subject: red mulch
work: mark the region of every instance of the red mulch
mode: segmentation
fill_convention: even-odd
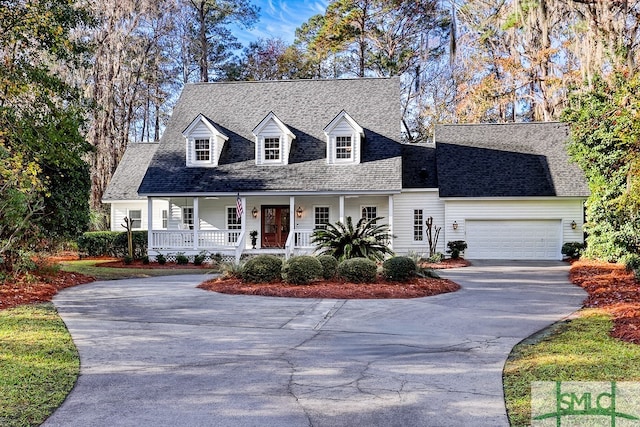
[[[8,282],[0,283],[0,309],[4,309],[23,304],[27,304],[50,301],[59,290],[69,287],[91,282],[95,280],[93,277],[67,272],[59,271],[54,273],[43,275],[26,275],[12,279]]]
[[[471,264],[470,262],[462,258],[453,259],[449,258],[448,259],[444,259],[439,263],[421,263],[420,266],[424,268],[439,269],[459,268],[464,267],[470,266]]]
[[[309,298],[356,299],[412,298],[425,297],[458,290],[461,286],[449,280],[426,278],[416,278],[404,283],[382,281],[375,283],[352,283],[341,281],[318,281],[305,285],[295,285],[279,282],[260,284],[243,283],[240,279],[230,278],[220,278],[208,281],[200,285],[200,288],[217,292],[229,294],[243,294],[282,297]]]
[[[573,263],[570,272],[571,281],[585,289],[589,295],[584,304],[585,307],[602,309],[613,316],[614,326],[611,335],[624,341],[640,344],[640,284],[635,279],[633,272],[626,271],[623,265],[596,261],[582,260]]]

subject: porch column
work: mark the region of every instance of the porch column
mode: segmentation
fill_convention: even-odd
[[[390,237],[389,241],[389,245],[390,249],[393,249],[393,232],[394,226],[393,228],[394,218],[393,214],[394,210],[394,202],[393,195],[389,195],[388,200],[388,207],[389,211],[388,215],[389,233]]]
[[[193,200],[194,216],[193,238],[194,236],[193,247],[196,251],[197,250],[199,245],[198,245],[199,219],[199,198],[194,196]]]
[[[241,223],[241,231],[246,234],[246,218],[247,212],[246,196],[242,196],[244,197],[241,197],[242,210]]]
[[[343,195],[342,194],[339,198],[339,221],[344,224],[345,218],[345,196]]]
[[[148,233],[147,252],[147,257],[150,251],[153,247],[153,201],[152,197],[147,197],[147,229]]]
[[[296,227],[295,223],[296,219],[295,204],[295,197],[290,195],[290,232],[295,230]],[[291,227],[292,224],[293,227]]]

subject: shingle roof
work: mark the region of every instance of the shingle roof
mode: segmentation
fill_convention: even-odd
[[[584,174],[578,166],[570,161],[566,148],[569,133],[567,125],[554,122],[541,123],[491,124],[467,125],[438,125],[435,130],[437,169],[440,197],[487,197],[542,196],[581,197],[588,196],[589,192]]]
[[[140,184],[155,152],[159,145],[158,143],[130,143],[127,148],[113,175],[109,184],[103,195],[102,200],[107,203],[112,201],[131,200],[144,200],[145,198],[138,195],[137,191]]]
[[[163,135],[158,149],[139,189],[140,194],[150,195],[199,193],[204,194],[250,191],[317,191],[334,192],[399,191],[401,187],[400,101],[399,82],[397,78],[384,79],[306,80],[189,84],[184,89]],[[218,167],[213,168],[185,168],[185,140],[181,133],[199,114],[203,114],[218,126],[229,138],[223,149]],[[365,130],[361,163],[356,165],[327,165],[326,160],[326,137],[323,130],[343,109]],[[292,145],[288,166],[256,166],[254,137],[252,131],[271,110],[297,136]]]
[[[403,188],[438,188],[438,183],[436,168],[436,151],[432,144],[414,143],[403,144]]]

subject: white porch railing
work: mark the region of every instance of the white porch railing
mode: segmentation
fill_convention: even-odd
[[[285,255],[288,259],[294,251],[295,253],[295,249],[310,249],[315,248],[311,241],[313,230],[294,229],[290,232],[287,239],[285,247]]]
[[[242,235],[242,230],[155,230],[151,232],[151,250],[165,250],[169,249],[178,250],[197,250],[227,248],[236,248]],[[197,245],[195,243],[197,235]]]

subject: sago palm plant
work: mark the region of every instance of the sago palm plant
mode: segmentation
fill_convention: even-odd
[[[345,259],[361,257],[376,260],[383,260],[386,254],[393,255],[393,251],[388,247],[388,242],[390,237],[388,225],[382,224],[378,225],[377,222],[383,218],[379,217],[369,220],[363,218],[359,220],[354,228],[352,218],[347,216],[346,225],[339,221],[334,224],[327,224],[327,229],[315,229],[312,235],[312,241],[317,247],[320,253],[331,255],[340,261]]]

